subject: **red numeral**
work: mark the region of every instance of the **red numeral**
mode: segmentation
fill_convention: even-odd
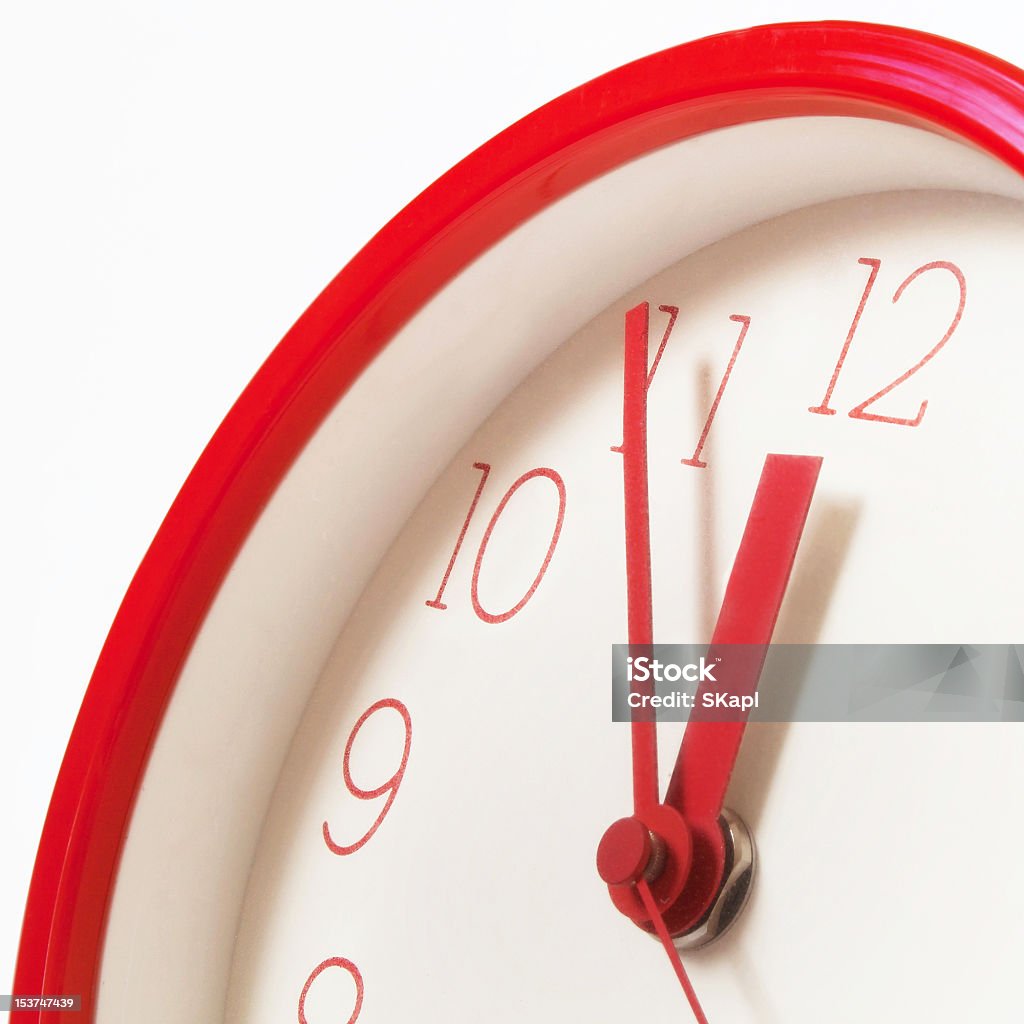
[[[357,967],[349,960],[339,957],[332,957],[320,963],[311,973],[302,988],[298,1003],[298,1024],[309,1024],[305,1011],[305,1004],[308,993],[315,980],[328,968],[336,967],[349,973],[354,981],[356,989],[355,1003],[351,1015],[348,1019],[347,1024],[354,1024],[359,1016],[363,1000],[364,986],[362,977]]]
[[[935,261],[922,266],[905,279],[893,296],[893,303],[898,301],[906,288],[919,276],[928,271],[935,269],[943,269],[949,271],[956,279],[959,289],[959,303],[954,316],[946,332],[938,342],[919,362],[869,398],[852,409],[848,415],[853,418],[916,427],[921,423],[927,407],[927,400],[922,400],[917,415],[912,419],[875,414],[866,412],[867,407],[893,390],[908,379],[933,358],[946,343],[955,331],[962,316],[966,300],[966,284],[964,276],[958,267],[947,261]]]
[[[958,326],[966,303],[966,282],[963,274],[955,264],[947,261],[934,261],[919,267],[900,284],[893,296],[892,303],[896,303],[910,284],[927,271],[940,269],[949,271],[956,279],[959,289],[959,301],[957,309],[944,335],[922,359],[886,386],[850,410],[850,418],[914,427],[921,423],[928,404],[927,400],[922,401],[914,418],[892,416],[866,412],[867,408],[905,382],[931,360],[948,341]],[[826,415],[834,415],[836,410],[828,405],[847,355],[862,314],[880,268],[880,260],[863,258],[858,262],[871,268],[868,280],[821,405],[809,407],[809,412]]]
[[[521,611],[537,590],[547,570],[555,550],[563,524],[566,505],[566,488],[562,478],[554,469],[538,468],[524,474],[512,484],[499,503],[486,529],[477,553],[471,581],[471,600],[474,611],[482,621],[493,624],[506,621]],[[488,612],[479,601],[479,579],[487,547],[494,529],[509,501],[522,486],[534,478],[545,478],[555,486],[559,502],[558,509],[550,543],[536,576],[522,598],[506,611],[497,613]],[[429,607],[444,611],[447,607],[442,598],[481,496],[491,468],[489,464],[477,462],[472,465],[481,472],[481,478],[462,526],[436,596],[424,603]]]
[[[741,324],[738,336],[701,433],[692,456],[681,460],[682,464],[698,468],[706,468],[707,463],[700,460],[700,456],[704,447],[729,379],[750,325],[750,318],[742,315],[731,315],[729,320]]]
[[[661,342],[646,377],[645,390],[649,390],[654,378],[678,316],[679,308],[675,306],[665,305],[660,305],[658,310],[669,314],[669,319]],[[611,452],[623,453],[623,442],[610,448]]]
[[[519,612],[533,596],[540,584],[552,558],[563,525],[566,502],[566,488],[560,475],[552,469],[538,468],[524,474],[512,484],[501,500],[488,525],[481,543],[472,575],[471,594],[472,605],[479,618],[488,623],[498,623],[506,621]],[[551,539],[542,563],[533,581],[521,599],[506,612],[492,613],[484,609],[479,601],[478,588],[480,574],[487,546],[494,528],[510,499],[527,482],[535,478],[546,478],[552,482],[558,493],[559,505]]]
[[[356,842],[350,845],[339,845],[332,839],[328,823],[324,821],[322,830],[325,843],[332,852],[340,856],[352,854],[361,848],[375,833],[392,806],[403,778],[410,752],[412,730],[410,713],[402,702],[391,697],[378,701],[369,707],[360,717],[353,728],[345,747],[343,759],[343,778],[349,793],[360,800],[372,800],[388,794],[383,807],[369,830]],[[364,789],[356,785],[352,778],[350,761],[354,742],[361,728],[372,715],[387,708],[397,711],[402,718],[405,728],[405,739],[400,763],[393,775],[374,789]]]

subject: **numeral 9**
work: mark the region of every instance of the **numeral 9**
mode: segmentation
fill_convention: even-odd
[[[339,845],[332,838],[327,820],[323,824],[323,836],[328,849],[340,856],[350,855],[358,850],[373,836],[392,806],[403,778],[410,752],[412,728],[410,715],[405,705],[397,699],[386,698],[373,703],[358,719],[346,743],[343,758],[343,778],[349,793],[359,800],[373,800],[387,793],[387,798],[378,816],[368,831],[356,842],[350,845]],[[350,766],[353,744],[360,730],[370,717],[378,712],[389,708],[397,712],[402,718],[405,729],[405,739],[400,763],[393,775],[380,785],[371,789],[363,789],[353,781]]]

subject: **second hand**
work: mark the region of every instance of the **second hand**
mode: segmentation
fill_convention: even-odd
[[[684,991],[698,1024],[708,1024],[707,1018],[703,1011],[691,982],[658,908],[655,900],[646,881],[642,877],[635,884],[645,909],[666,952]]]

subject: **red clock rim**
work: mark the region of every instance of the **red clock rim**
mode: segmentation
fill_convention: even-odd
[[[976,49],[918,31],[849,22],[780,24],[730,32],[678,46],[619,68],[550,102],[492,139],[452,168],[389,222],[329,284],[281,341],[226,416],[177,496],[126,593],[98,660],[69,742],[46,818],[29,891],[13,991],[26,994],[81,994],[84,1024],[91,1021],[107,917],[121,849],[153,739],[192,641],[241,544],[282,477],[332,407],[405,322],[467,264],[520,223],[575,188],[657,147],[716,128],[783,116],[848,115],[912,124],[971,143],[1024,174],[1024,72]],[[12,1024],[57,1022],[54,1010],[11,1011]]]

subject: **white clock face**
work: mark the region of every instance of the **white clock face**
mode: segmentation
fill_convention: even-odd
[[[599,838],[631,806],[630,727],[610,719],[609,644],[626,640],[622,441],[624,313],[649,302],[651,354],[659,353],[647,396],[655,636],[666,643],[708,640],[766,453],[821,455],[822,468],[774,639],[801,642],[1012,642],[1022,614],[1018,392],[1024,361],[1015,314],[1024,225],[1018,181],[978,153],[905,127],[820,118],[733,128],[649,156],[573,194],[481,258],[409,325],[319,432],[254,530],[196,644],[158,740],[125,849],[105,948],[98,1020],[118,1021],[139,995],[187,982],[187,994],[151,1019],[252,1021],[553,1020],[686,1019],[689,1010],[660,946],[615,909],[593,865]],[[711,1022],[829,1021],[1015,1019],[1014,964],[1024,922],[1024,886],[978,846],[999,822],[1001,849],[1021,841],[1003,795],[1024,781],[1024,743],[1017,725],[789,724],[751,727],[726,801],[753,829],[761,864],[749,907],[725,938],[685,960]],[[661,726],[663,785],[683,727]],[[756,196],[736,153],[762,152]]]

